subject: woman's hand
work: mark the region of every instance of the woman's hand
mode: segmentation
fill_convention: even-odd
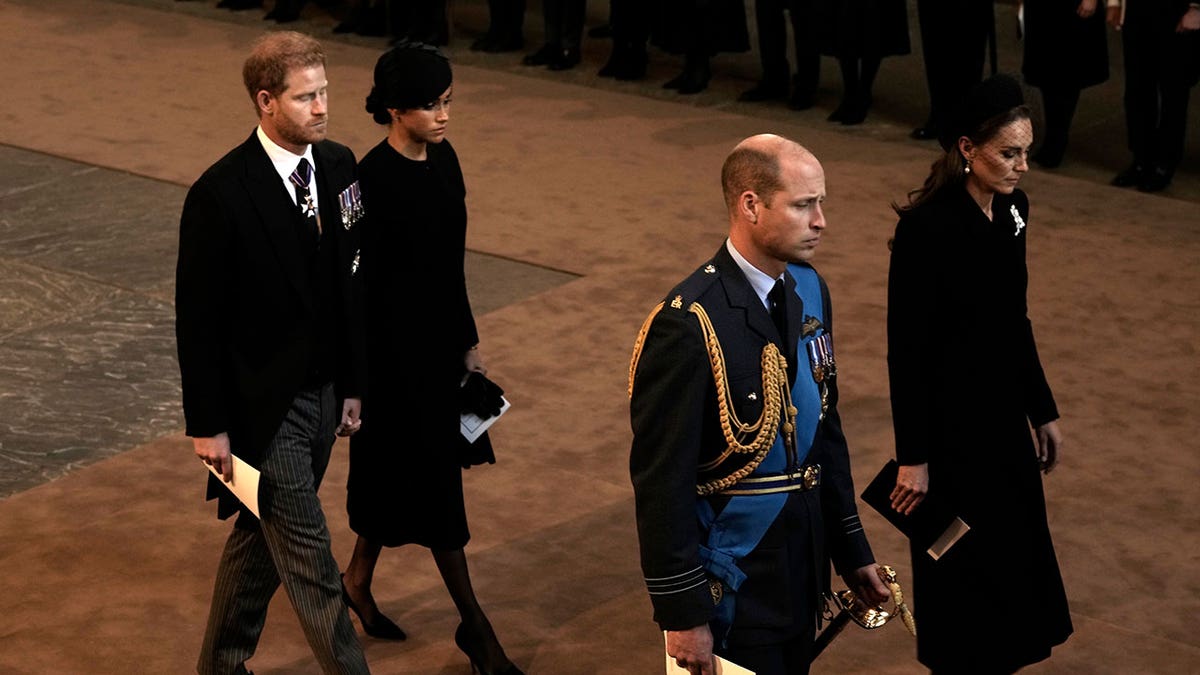
[[[915,465],[899,465],[896,487],[891,491],[892,508],[903,515],[908,515],[920,504],[928,490],[928,473],[927,463]]]
[[[1063,440],[1062,435],[1058,428],[1057,421],[1052,421],[1036,428],[1037,448],[1037,453],[1039,464],[1043,472],[1047,474],[1057,465]]]
[[[467,350],[464,356],[464,368],[467,373],[474,372],[478,372],[484,375],[487,375],[487,368],[485,367],[477,345]]]

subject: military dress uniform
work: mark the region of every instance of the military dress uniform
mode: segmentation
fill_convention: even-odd
[[[838,413],[828,289],[808,265],[792,265],[784,276],[786,324],[783,336],[732,253],[724,245],[713,258],[675,288],[647,319],[639,335],[630,368],[632,443],[631,464],[642,565],[657,624],[664,630],[683,630],[709,622],[718,654],[796,641],[811,646],[823,595],[830,588],[829,560],[841,574],[874,562],[857,513],[846,444]]]

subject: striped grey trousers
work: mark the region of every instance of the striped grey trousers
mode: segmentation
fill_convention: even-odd
[[[342,598],[339,569],[331,550],[331,539],[317,493],[331,454],[335,426],[340,416],[332,385],[300,391],[262,458],[259,496],[261,523],[250,514],[241,514],[225,545],[216,578],[204,642],[197,667],[200,675],[223,675],[246,672],[244,662],[254,654],[265,621],[269,602],[281,582],[298,616],[308,642],[325,673],[357,674],[370,672]]]

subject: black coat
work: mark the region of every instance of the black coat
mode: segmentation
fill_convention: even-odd
[[[1066,598],[1047,524],[1042,483],[1030,430],[1059,417],[1041,366],[1026,309],[1027,274],[1025,257],[1029,201],[1022,191],[995,196],[991,222],[962,186],[950,186],[922,206],[903,214],[896,228],[891,257],[888,298],[888,359],[897,460],[903,465],[928,463],[930,492],[952,504],[971,530],[938,561],[913,548],[914,608],[918,625],[918,658],[930,668],[968,671],[986,666],[1012,669],[1044,658],[1073,631]]]
[[[205,438],[228,432],[233,453],[256,467],[297,393],[318,371],[326,381],[334,380],[340,398],[361,396],[363,345],[355,258],[359,251],[357,227],[344,225],[337,196],[356,180],[355,158],[348,148],[328,140],[312,145],[323,233],[319,251],[311,258],[303,249],[301,216],[255,133],[211,167],[190,188],[182,210],[176,280],[176,328],[187,435]],[[208,498],[220,497],[218,513],[223,519],[237,510],[237,500],[211,476]]]
[[[364,229],[363,265],[367,286],[368,377],[361,430],[351,438],[347,506],[351,527],[356,532],[389,547],[410,543],[446,550],[461,548],[469,540],[462,490],[458,394],[467,350],[479,342],[467,292],[464,268],[467,216],[464,181],[457,156],[449,141],[427,145],[427,161],[411,161],[393,149],[385,139],[363,157],[359,168],[368,216]]]
[[[696,519],[698,466],[727,448],[718,416],[717,391],[699,321],[687,308],[694,302],[706,309],[724,353],[726,374],[741,421],[759,419],[765,397],[762,390],[762,349],[769,343],[783,344],[769,314],[724,245],[713,258],[672,291],[650,325],[636,359],[631,386],[631,423],[633,431],[630,465],[635,497],[642,566],[647,582],[694,573],[701,566],[697,551],[703,536]],[[837,409],[837,385],[832,378],[826,418],[819,424],[807,462],[823,466],[820,489],[791,493],[783,511],[760,544],[738,565],[748,576],[738,595],[730,644],[778,641],[792,636],[814,621],[820,591],[828,589],[830,557],[841,574],[874,561],[858,519],[847,448]],[[655,619],[663,630],[681,630],[711,621],[714,606],[707,583],[676,593],[651,595]],[[787,312],[792,336],[799,335],[805,310],[798,296],[789,291]],[[708,497],[718,513],[727,497]],[[822,282],[825,308],[831,307]],[[834,332],[831,321],[825,321],[827,331]],[[811,376],[801,367],[799,376]]]

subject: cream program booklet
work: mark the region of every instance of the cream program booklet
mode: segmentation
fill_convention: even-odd
[[[716,675],[755,675],[754,672],[747,669],[722,658],[718,656],[714,656]],[[687,669],[679,667],[674,659],[670,655],[666,655],[666,675],[690,675]],[[664,642],[666,638],[666,634],[664,631]]]
[[[233,474],[230,482],[225,482],[220,474],[211,465],[207,465],[210,472],[218,478],[226,488],[230,490],[256,517],[261,517],[259,512],[258,495],[260,475],[260,471],[236,456],[231,454],[230,456],[233,463]]]

